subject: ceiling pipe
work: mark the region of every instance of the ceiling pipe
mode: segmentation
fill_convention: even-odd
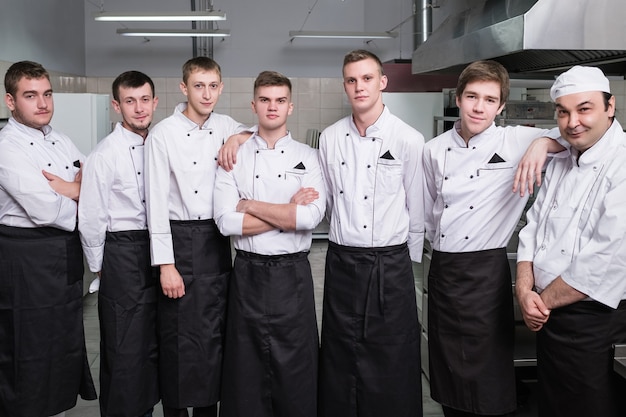
[[[420,45],[426,41],[432,32],[432,7],[431,0],[413,0],[413,12],[418,18],[414,20],[414,31],[413,29],[414,36],[413,41],[415,50]]]

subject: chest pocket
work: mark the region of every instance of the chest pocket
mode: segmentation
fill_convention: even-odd
[[[481,189],[488,186],[491,190],[512,188],[515,171],[515,166],[509,163],[497,163],[495,164],[487,164],[477,170],[478,179],[480,183],[489,183],[481,186]]]
[[[285,171],[285,180],[291,183],[296,183],[300,185],[301,184],[306,173],[306,171],[304,170],[289,170]]]
[[[290,190],[292,194],[296,192],[301,188],[306,174],[306,170],[294,169],[285,171],[284,175],[286,184],[286,188]]]
[[[379,192],[383,194],[392,195],[397,194],[402,187],[403,183],[402,179],[403,169],[403,162],[396,160],[388,160],[380,159],[377,164],[376,179],[377,183],[376,185],[377,193]]]

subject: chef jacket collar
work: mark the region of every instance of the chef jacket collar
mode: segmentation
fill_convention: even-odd
[[[188,104],[187,102],[183,102],[176,105],[174,115],[187,129],[187,133],[194,130],[198,130],[198,125],[183,114],[184,110],[186,110]],[[211,117],[209,117],[204,123],[201,128],[202,130],[206,130],[210,128],[209,125],[211,121]]]
[[[125,128],[122,124],[122,122],[117,122],[115,129],[120,131],[124,139],[127,144],[135,146],[144,144],[144,138],[140,135]]]
[[[614,119],[611,125],[599,141],[595,143],[592,147],[586,150],[583,154],[578,157],[579,153],[575,148],[571,147],[571,156],[575,162],[577,157],[578,159],[577,164],[580,168],[597,164],[607,158],[607,156],[615,154],[615,148],[623,144],[623,130],[618,121]]]
[[[258,135],[258,125],[256,125],[249,129],[253,133],[252,140],[254,140],[258,148],[263,149],[268,149],[267,143],[262,137]],[[287,134],[278,140],[275,144],[274,149],[283,147],[287,147],[289,141],[287,139],[291,138],[290,131],[287,131]]]
[[[40,129],[36,129],[25,125],[19,122],[12,117],[11,116],[9,123],[13,124],[15,127],[17,129],[30,137],[39,137],[42,135],[44,140],[52,141],[54,139],[51,138],[52,128],[50,125],[45,125]]]
[[[474,136],[469,140],[468,145],[459,133],[460,129],[461,121],[459,118],[455,123],[453,129],[453,133],[452,135],[453,139],[459,147],[468,147],[472,146],[479,145],[484,141],[488,141],[493,134],[497,132],[497,128],[494,122],[486,129],[482,132]]]
[[[366,130],[365,137],[369,138],[373,137],[378,139],[380,136],[379,132],[384,131],[386,124],[386,122],[389,118],[391,113],[386,105],[385,105],[381,114],[375,122],[370,126]],[[353,132],[356,132],[356,136],[360,136],[352,115],[350,118],[350,127]]]

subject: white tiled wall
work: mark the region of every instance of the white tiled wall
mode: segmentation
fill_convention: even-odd
[[[292,99],[294,103],[294,110],[288,121],[288,127],[295,139],[305,141],[307,129],[321,130],[350,113],[350,107],[344,94],[341,78],[292,78]],[[224,89],[216,108],[217,112],[227,114],[244,124],[251,125],[256,123],[255,116],[251,109],[252,93],[254,78],[223,78]],[[80,77],[51,72],[51,82],[55,92],[96,93],[103,93],[111,95],[111,87],[114,77]],[[159,102],[155,115],[155,123],[172,114],[176,105],[185,99],[179,88],[181,79],[177,77],[157,77],[153,79]],[[2,98],[0,102],[0,118],[8,118],[10,114]],[[11,64],[0,60],[0,74],[4,75]],[[122,119],[112,108],[110,114],[112,125]],[[3,83],[0,88],[3,98],[5,93]]]
[[[350,113],[350,107],[344,93],[341,78],[292,78],[294,110],[288,121],[288,127],[296,140],[305,141],[307,129],[316,129],[321,130]],[[217,112],[227,114],[241,122],[251,126],[256,122],[250,105],[254,78],[224,78],[224,89],[216,108]],[[111,87],[114,77],[81,77],[51,72],[51,81],[55,92],[83,92],[111,94]],[[179,89],[181,79],[177,77],[158,77],[153,79],[159,102],[155,116],[155,123],[172,114],[175,105],[186,99]],[[616,119],[626,128],[626,80],[611,80],[611,89],[616,98]],[[529,89],[527,94],[541,101],[550,101],[549,89]],[[3,100],[0,100],[0,118],[9,118],[9,113]],[[0,61],[0,74],[5,74],[11,63]],[[112,109],[110,114],[112,124],[122,119]],[[4,97],[4,86],[0,83],[0,91]]]

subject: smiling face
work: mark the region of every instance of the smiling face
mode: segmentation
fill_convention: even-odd
[[[119,87],[118,91],[119,101],[113,100],[112,103],[114,109],[117,113],[121,114],[123,119],[122,124],[125,128],[145,138],[153,119],[153,115],[158,103],[158,97],[153,97],[153,93],[150,85],[147,83],[142,86],[137,88],[127,87]]]
[[[612,123],[612,118],[615,113],[615,97],[613,96],[605,103],[603,93],[599,91],[584,92],[566,95],[560,97],[555,100],[557,112],[557,120],[562,137],[573,147],[582,153],[594,145],[605,133]]]
[[[202,125],[209,117],[218,101],[223,89],[223,85],[220,74],[216,71],[197,70],[190,73],[186,81],[180,84],[181,90],[188,100],[188,105],[186,109],[183,113],[191,120],[200,125]]]
[[[344,89],[352,107],[353,114],[365,114],[374,109],[382,109],[382,91],[387,87],[387,77],[381,73],[381,69],[374,59],[370,58],[366,58],[358,61],[345,64],[343,71],[343,79]]]
[[[286,129],[287,117],[293,112],[293,104],[291,101],[291,94],[288,86],[284,85],[278,86],[273,85],[269,86],[260,86],[256,89],[254,99],[252,103],[252,109],[258,118],[259,130],[271,130],[284,129],[286,135]]]
[[[494,81],[475,81],[467,84],[460,97],[456,96],[456,103],[459,108],[461,123],[461,135],[466,143],[474,136],[481,133],[491,126],[494,121],[496,116],[502,112],[504,105],[501,101],[500,93],[501,91],[500,84]]]
[[[49,124],[53,115],[54,107],[52,93],[52,88],[49,80],[45,77],[39,78],[29,78],[23,77],[18,81],[16,91],[14,95],[6,93],[5,97],[5,101],[15,120],[25,125],[35,129],[40,129]]]

